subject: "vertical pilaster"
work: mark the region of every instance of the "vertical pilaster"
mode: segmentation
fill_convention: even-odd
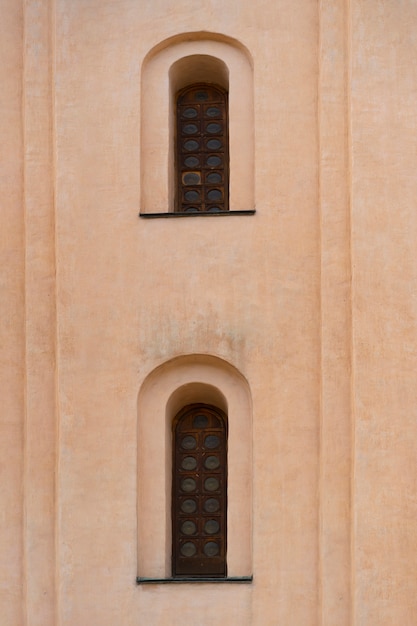
[[[321,399],[320,472],[319,500],[320,514],[319,570],[320,584],[319,624],[323,626],[351,626],[350,496],[351,484],[351,302],[349,132],[349,83],[348,8],[346,0],[321,0],[319,7],[319,151],[319,180],[321,237]]]
[[[1,0],[0,5],[0,138],[0,216],[0,388],[1,393],[0,430],[0,620],[1,626],[21,626],[23,618],[22,585],[22,480],[23,466],[22,462],[24,399],[24,230],[22,200],[22,3],[17,0]]]
[[[55,565],[55,475],[56,468],[55,439],[57,422],[55,376],[56,367],[55,348],[56,325],[55,278],[55,242],[53,141],[52,40],[53,34],[52,14],[53,0],[24,0],[24,67],[23,90],[25,239],[25,308],[26,322],[25,365],[26,369],[25,384],[24,498],[24,560],[25,624],[32,626],[57,626],[56,612]]]

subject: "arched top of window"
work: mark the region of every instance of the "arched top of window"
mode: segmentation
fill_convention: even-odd
[[[176,192],[176,211],[186,213],[208,212],[215,213],[227,211],[229,207],[229,156],[228,133],[228,102],[226,90],[220,86],[206,83],[201,83],[185,87],[176,94],[176,177],[177,181]]]

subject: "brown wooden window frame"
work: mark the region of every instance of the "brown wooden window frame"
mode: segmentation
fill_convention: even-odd
[[[220,85],[208,83],[191,84],[177,92],[175,100],[176,116],[175,151],[175,174],[176,182],[175,213],[223,213],[229,211],[229,140],[228,117],[228,92]]]
[[[189,577],[194,578],[227,578],[227,437],[228,431],[226,414],[215,406],[204,404],[193,404],[182,408],[173,420],[172,429],[172,572],[173,578]]]

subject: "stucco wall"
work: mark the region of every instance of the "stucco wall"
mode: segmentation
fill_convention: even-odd
[[[225,624],[236,625],[414,626],[417,607],[414,565],[417,473],[415,467],[416,314],[414,246],[417,224],[414,208],[417,70],[415,66],[417,9],[412,1],[336,0],[211,1],[80,0],[3,0],[0,45],[6,62],[1,65],[4,182],[2,187],[4,319],[1,374],[3,387],[2,495],[0,612],[4,626],[104,626]],[[137,586],[141,509],[137,507],[138,469],[138,396],[150,372],[178,356],[208,354],[231,365],[247,383],[251,397],[252,439],[251,561],[253,584],[161,585]],[[253,88],[254,138],[248,206],[255,200],[256,215],[174,219],[138,219],[144,174],[143,127],[143,61],[155,46],[166,46],[183,32],[185,41],[236,41],[248,54]],[[151,142],[150,163],[158,163],[158,142]],[[156,92],[169,98],[169,76]],[[163,446],[152,462],[165,463]]]

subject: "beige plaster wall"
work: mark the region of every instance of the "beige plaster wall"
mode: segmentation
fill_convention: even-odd
[[[357,624],[412,624],[416,623],[417,601],[414,567],[417,545],[416,526],[417,500],[416,439],[417,435],[416,404],[417,375],[416,360],[416,291],[417,269],[415,255],[417,220],[415,204],[417,181],[415,174],[417,125],[416,109],[417,85],[417,68],[412,61],[417,55],[415,28],[417,21],[417,5],[413,2],[395,2],[374,3],[356,2],[352,12],[352,260],[354,269],[353,294],[354,325],[353,329],[355,409],[354,516],[355,602]]]
[[[232,625],[414,626],[416,620],[414,562],[416,543],[415,396],[416,312],[414,246],[417,223],[413,203],[415,196],[416,70],[414,66],[416,9],[412,0],[304,0],[246,1],[136,0],[2,0],[0,20],[2,144],[2,284],[8,297],[2,300],[3,322],[1,380],[5,392],[3,405],[0,612],[4,626],[210,625],[219,621]],[[252,551],[253,585],[135,585],[143,519],[138,504],[138,394],[151,371],[175,357],[194,354],[211,355],[231,364],[247,381],[252,401],[253,451]],[[239,41],[251,54],[254,104],[254,216],[150,220],[138,218],[143,172],[141,145],[142,62],[155,46],[179,33],[205,32]],[[163,449],[153,462],[166,462]]]

